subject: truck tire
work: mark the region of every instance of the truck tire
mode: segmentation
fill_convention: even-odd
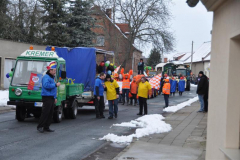
[[[72,119],[76,119],[78,111],[78,105],[76,100],[74,99],[72,103],[71,109],[70,107],[69,110],[69,117]]]
[[[57,107],[57,108],[54,112],[53,117],[53,121],[56,123],[60,123],[62,121],[63,115],[63,109],[62,105],[58,106]]]
[[[23,106],[18,106],[20,105],[16,106],[16,119],[21,122],[22,121],[24,121],[26,116],[26,108]]]
[[[42,113],[35,113],[33,114],[35,118],[40,118],[41,114]]]
[[[69,117],[69,108],[64,108],[63,111],[63,115],[65,119],[68,119]]]

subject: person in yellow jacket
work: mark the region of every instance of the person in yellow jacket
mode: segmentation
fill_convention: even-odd
[[[168,107],[169,103],[169,98],[171,86],[169,82],[169,79],[165,79],[164,82],[164,84],[162,90],[163,95],[164,93],[165,107],[164,108]]]
[[[142,115],[143,113],[143,106],[144,108],[144,115],[147,115],[148,111],[147,106],[147,102],[148,96],[151,96],[152,94],[152,88],[149,82],[147,80],[146,82],[146,77],[143,76],[139,81],[138,85],[138,89],[139,105],[139,113],[136,115]]]
[[[110,75],[107,75],[106,77],[105,86],[106,94],[108,102],[109,108],[109,115],[108,119],[113,119],[113,117],[114,115],[116,119],[117,118],[118,110],[118,106],[119,90],[119,86],[116,80],[112,79]]]

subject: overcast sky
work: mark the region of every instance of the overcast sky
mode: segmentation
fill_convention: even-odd
[[[197,6],[193,8],[191,8],[186,4],[186,0],[172,0],[174,4],[171,4],[171,10],[173,17],[173,18],[170,24],[176,39],[175,49],[175,53],[184,52],[190,52],[191,50],[191,44],[193,40],[194,42],[194,50],[196,50],[202,43],[207,41],[211,41],[211,35],[210,33],[212,29],[212,24],[213,14],[212,12],[208,12],[201,2],[199,2]],[[145,50],[143,56],[148,56],[150,52],[150,50]]]

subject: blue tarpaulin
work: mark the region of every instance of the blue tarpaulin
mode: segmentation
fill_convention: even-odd
[[[171,84],[171,88],[170,92],[172,93],[176,92],[177,81],[176,80],[172,80]]]
[[[95,78],[96,72],[96,49],[94,48],[88,48],[82,47],[70,49],[69,48],[65,48],[55,47],[55,50],[58,56],[63,58],[66,62],[66,69],[67,77],[70,78],[75,79],[74,83],[83,83],[85,88],[84,91],[93,91],[94,89]],[[46,50],[51,50],[51,47],[47,47]]]
[[[185,90],[185,80],[179,80],[178,87],[179,92],[184,92]]]

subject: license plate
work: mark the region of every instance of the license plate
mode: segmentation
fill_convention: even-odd
[[[35,102],[34,105],[36,107],[42,107],[43,103],[41,102]]]

